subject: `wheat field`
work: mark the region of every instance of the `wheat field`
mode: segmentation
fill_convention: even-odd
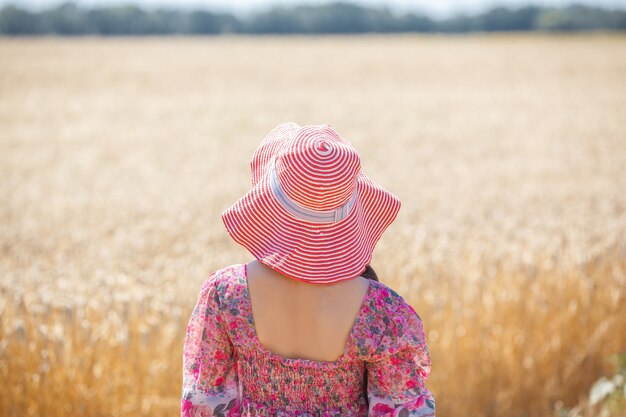
[[[263,137],[278,123],[329,124],[357,148],[366,174],[401,198],[402,209],[377,246],[372,263],[382,281],[400,293],[422,317],[432,359],[431,387],[440,417],[523,417],[580,415],[570,410],[584,404],[594,381],[615,371],[607,358],[626,349],[626,35],[600,33],[584,35],[373,36],[162,38],[0,38],[0,415],[6,417],[47,416],[171,416],[179,414],[184,329],[202,284],[211,271],[233,263],[248,262],[252,257],[229,238],[218,215],[248,190],[250,156]],[[600,412],[585,407],[585,416]],[[626,415],[619,407],[610,416]]]

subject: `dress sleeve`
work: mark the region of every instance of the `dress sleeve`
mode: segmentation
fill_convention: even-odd
[[[192,312],[185,334],[183,352],[183,374],[181,408],[181,417],[225,417],[240,416],[240,400],[238,396],[238,376],[234,349],[226,330],[226,325],[220,313],[220,302],[217,290],[217,276],[214,272],[205,282],[201,289],[198,300]]]
[[[368,372],[367,391],[369,403],[369,417],[435,417],[435,398],[425,385],[431,369],[431,362],[421,319],[412,307],[407,303],[402,302],[391,315],[386,329],[383,334],[379,345],[366,363]]]

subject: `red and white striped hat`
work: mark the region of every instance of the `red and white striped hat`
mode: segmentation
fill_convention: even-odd
[[[401,204],[397,197],[376,184],[361,172],[359,155],[351,145],[328,125],[314,125],[300,126],[292,121],[278,125],[270,132],[254,153],[251,163],[252,189],[222,213],[221,217],[231,237],[251,252],[258,261],[288,277],[309,283],[330,284],[359,276],[370,262],[375,245],[384,231],[395,219]]]

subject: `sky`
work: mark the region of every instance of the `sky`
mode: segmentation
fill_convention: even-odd
[[[528,4],[550,6],[563,6],[574,3],[578,3],[624,9],[626,5],[626,0],[501,0],[343,0],[367,6],[388,6],[393,12],[404,13],[410,11],[423,13],[435,18],[444,18],[459,13],[471,14],[480,12],[492,6],[499,5],[514,7]],[[273,5],[320,4],[332,2],[334,0],[72,0],[77,4],[87,7],[97,5],[122,4],[134,4],[147,8],[155,8],[161,6],[184,8],[200,8],[234,13],[238,15],[245,15],[267,9]],[[7,4],[12,4],[36,10],[50,7],[63,2],[58,0],[0,0],[0,6]]]

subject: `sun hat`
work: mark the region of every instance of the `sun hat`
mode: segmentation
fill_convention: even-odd
[[[277,126],[265,137],[253,155],[251,163],[252,189],[223,212],[221,217],[230,236],[249,251],[258,261],[286,276],[300,281],[317,284],[331,284],[359,276],[370,262],[374,248],[384,231],[395,220],[401,204],[398,198],[375,183],[362,172],[359,156],[351,144],[327,124],[300,126],[292,121]]]

